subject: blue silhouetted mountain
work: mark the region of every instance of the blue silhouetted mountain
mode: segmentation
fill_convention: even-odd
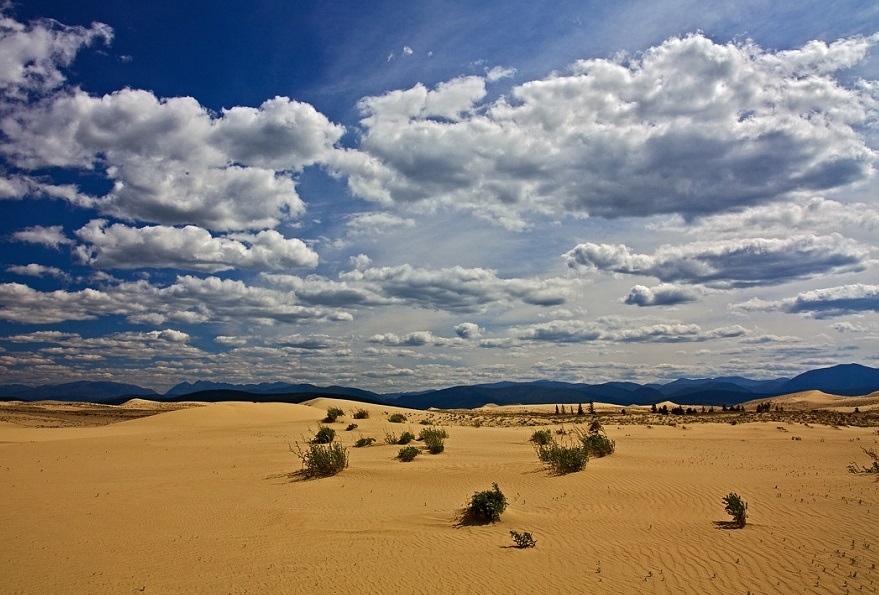
[[[593,401],[622,405],[647,405],[667,400],[686,405],[733,405],[752,400],[808,390],[819,390],[832,394],[847,396],[866,395],[879,390],[879,369],[856,364],[846,364],[810,371],[791,379],[753,380],[737,376],[694,379],[681,378],[664,384],[654,383],[643,385],[631,382],[610,382],[599,384],[572,383],[544,380],[525,382],[508,381],[405,393],[380,394],[355,388],[339,386],[320,387],[310,384],[294,384],[283,382],[269,382],[241,385],[206,381],[184,382],[174,387],[161,397],[151,390],[128,384],[109,382],[81,382],[33,387],[17,384],[0,386],[0,400],[53,400],[119,403],[133,397],[180,401],[185,400],[221,401],[236,400],[268,402],[300,402],[320,396],[342,398],[370,403],[391,404],[419,409],[435,408],[473,408],[491,403],[499,405],[522,404],[584,404]]]
[[[12,384],[8,385],[4,385],[0,386],[0,399],[13,399],[15,394],[21,393],[28,390],[32,389],[33,387],[27,385],[19,384]]]
[[[310,384],[295,384],[280,382],[239,385],[206,381],[198,381],[194,383],[183,382],[177,385],[165,393],[164,400],[202,400],[211,401],[236,400],[290,402],[300,402],[320,396],[343,398],[374,403],[385,403],[380,395],[372,392],[355,388],[338,386],[320,387]],[[274,397],[279,398],[253,398],[253,396]]]
[[[488,404],[503,405],[526,404],[584,404],[590,401],[597,401],[628,405],[633,404],[646,404],[663,400],[663,396],[656,390],[633,383],[614,382],[595,385],[544,381],[523,383],[506,383],[502,386],[486,385],[459,386],[431,391],[399,395],[393,402],[398,406],[422,409],[433,407],[442,408],[474,408]]]
[[[5,395],[4,398],[25,401],[36,401],[45,400],[91,402],[101,403],[118,400],[123,397],[131,398],[138,397],[159,397],[155,391],[130,384],[104,381],[80,381],[68,383],[51,385],[44,385]]]
[[[786,394],[810,390],[820,390],[827,393],[846,396],[857,396],[869,394],[879,390],[879,369],[872,368],[853,363],[840,365],[809,371],[795,377],[779,387],[779,394]]]

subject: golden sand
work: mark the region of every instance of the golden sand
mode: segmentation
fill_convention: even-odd
[[[877,429],[777,423],[605,426],[618,449],[612,456],[591,460],[582,472],[555,477],[540,464],[528,440],[535,427],[471,427],[448,414],[408,411],[406,424],[389,424],[386,415],[396,409],[321,398],[303,405],[228,403],[188,408],[103,426],[42,428],[0,423],[0,593],[748,593],[876,593],[879,589],[879,486],[874,475],[848,473],[848,463],[869,463],[861,447],[879,449]],[[349,448],[350,467],[334,477],[302,481],[293,474],[301,466],[288,445],[312,436],[328,406],[340,406],[348,415],[331,425],[347,448],[363,435],[378,438],[371,448]],[[402,463],[394,459],[400,447],[384,444],[385,432],[419,431],[418,421],[429,415],[447,425],[446,451]],[[478,526],[461,522],[463,507],[475,491],[487,489],[496,481],[510,502],[499,523]],[[725,529],[722,497],[733,490],[749,503],[750,518],[744,530]],[[534,549],[514,549],[509,530],[529,531],[538,542]],[[353,420],[350,412],[361,406],[372,412],[368,420]]]

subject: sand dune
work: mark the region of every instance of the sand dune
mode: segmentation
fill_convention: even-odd
[[[856,407],[863,411],[867,411],[879,409],[879,392],[865,396],[855,397],[832,395],[816,390],[811,390],[765,399],[757,399],[744,403],[745,409],[753,409],[760,403],[770,402],[773,407],[777,405],[787,410],[805,411],[812,410],[829,410],[845,412],[851,412]]]
[[[879,448],[876,429],[790,424],[699,424],[689,427],[607,426],[618,452],[590,462],[582,473],[554,477],[539,464],[527,439],[535,427],[471,427],[458,415],[408,411],[408,423],[390,425],[385,414],[394,409],[323,398],[304,405],[237,403],[210,404],[96,428],[29,428],[0,424],[0,525],[0,593],[512,593],[629,593],[834,593],[879,591],[879,486],[872,475],[853,475],[845,469],[850,462],[867,463],[862,447]],[[334,477],[304,481],[291,474],[300,467],[288,444],[312,434],[329,406],[365,407],[371,415],[348,432],[349,416],[332,425],[343,445],[350,447],[359,436],[375,436],[380,442],[369,448],[349,448],[350,467]],[[401,464],[394,458],[399,447],[380,443],[385,431],[417,430],[426,417],[447,423],[446,451]],[[461,513],[472,492],[488,488],[497,481],[510,503],[499,524],[461,524]],[[728,520],[720,498],[734,490],[749,502],[749,524],[742,530],[722,530],[716,522]],[[514,549],[509,530],[532,532],[538,547],[525,550]],[[38,439],[39,434],[60,434],[64,439]]]

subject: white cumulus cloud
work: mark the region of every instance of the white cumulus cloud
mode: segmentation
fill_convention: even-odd
[[[711,242],[696,242],[679,246],[662,246],[653,254],[636,254],[624,245],[585,243],[578,245],[564,255],[569,267],[583,271],[597,270],[607,272],[656,277],[666,283],[700,284],[717,288],[729,288],[779,284],[791,280],[808,278],[819,274],[862,271],[866,266],[868,250],[836,233],[828,236],[796,236],[782,239],[766,238],[749,238]]]
[[[308,105],[280,97],[268,100],[258,108],[234,107],[215,116],[191,97],[160,99],[148,91],[126,89],[97,98],[78,90],[58,94],[50,100],[15,110],[0,121],[0,128],[9,140],[1,149],[7,160],[22,168],[60,167],[103,171],[114,184],[109,194],[94,199],[92,205],[105,214],[128,220],[138,220],[168,224],[193,224],[215,230],[232,230],[273,228],[282,220],[300,215],[305,207],[297,193],[294,173],[326,159],[344,130]]]
[[[382,203],[463,209],[516,227],[527,212],[615,217],[676,213],[692,217],[789,199],[798,192],[842,187],[867,178],[873,172],[876,156],[858,129],[876,119],[876,102],[864,86],[847,87],[834,78],[837,72],[861,62],[877,38],[856,37],[831,43],[813,42],[794,50],[772,53],[750,42],[718,44],[700,34],[670,39],[631,60],[582,59],[569,72],[519,84],[505,97],[484,105],[485,79],[478,77],[457,78],[430,90],[421,85],[361,100],[364,132],[359,151],[337,155],[336,168],[347,175],[353,193]]]
[[[28,24],[23,24],[4,14],[9,5],[5,2],[0,8],[0,81],[0,91],[6,98],[23,99],[30,93],[44,93],[60,86],[66,79],[61,69],[69,66],[80,49],[100,40],[108,43],[112,40],[113,32],[109,26],[95,22],[89,27],[63,25],[51,19],[40,19]]]
[[[75,232],[83,244],[75,249],[81,261],[95,268],[112,269],[125,269],[151,267],[160,268],[173,268],[212,272],[234,269],[252,269],[273,270],[317,266],[318,255],[298,239],[287,239],[275,230],[265,230],[255,234],[237,234],[227,237],[215,237],[207,230],[193,226],[177,227],[157,226],[137,228],[119,224],[109,224],[104,220],[94,220]]]

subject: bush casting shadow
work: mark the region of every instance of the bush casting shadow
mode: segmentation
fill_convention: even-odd
[[[324,444],[319,444],[311,442],[304,450],[297,442],[295,448],[290,444],[290,449],[300,460],[302,464],[302,469],[293,475],[306,479],[332,476],[347,468],[349,462],[347,449],[338,443]]]
[[[496,522],[500,520],[500,516],[507,507],[508,502],[504,494],[500,491],[497,483],[492,483],[492,490],[486,490],[474,493],[462,519],[461,524],[472,524],[487,524]]]

